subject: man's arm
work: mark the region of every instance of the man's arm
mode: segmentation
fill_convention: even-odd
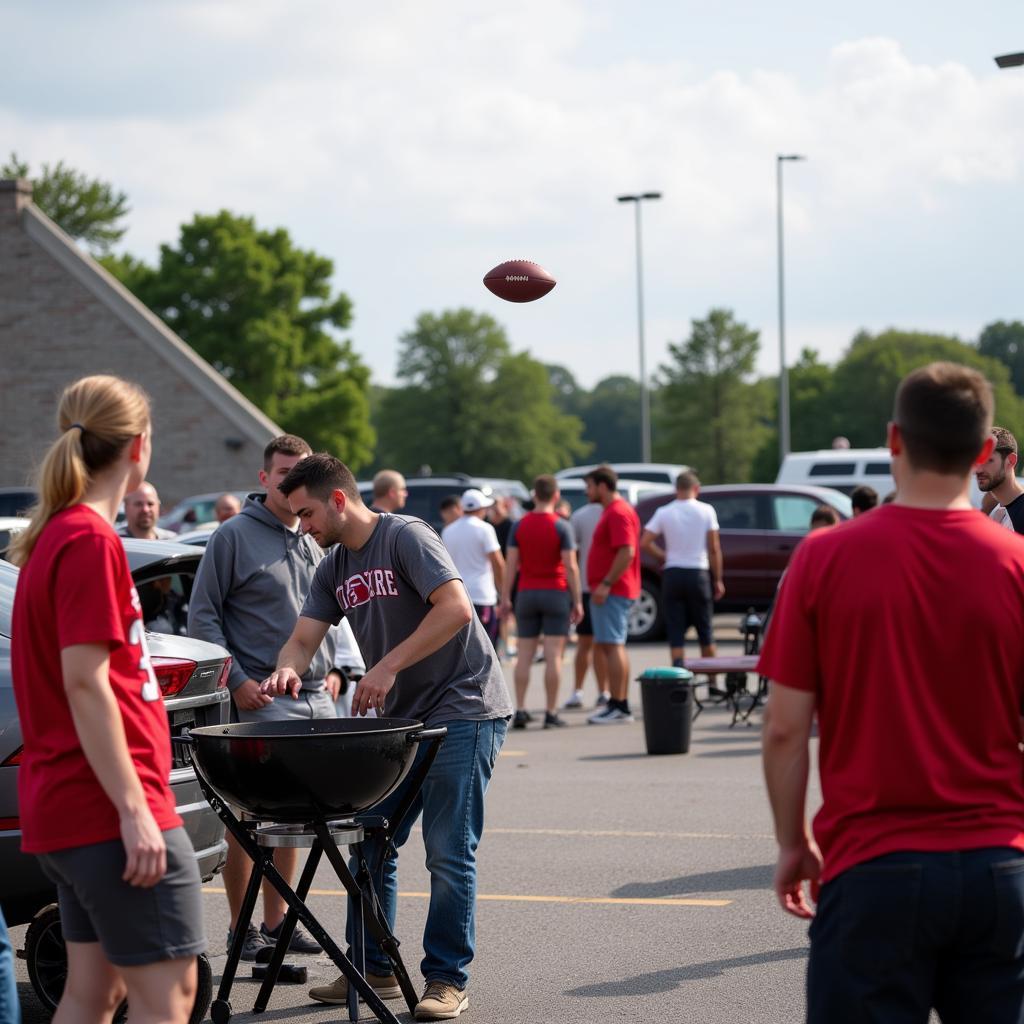
[[[719,531],[715,530],[707,532],[707,550],[712,580],[714,600],[719,600],[725,595],[725,589],[723,575],[723,563]]]
[[[507,550],[507,559],[505,565],[499,610],[500,616],[504,616],[512,612],[511,591],[514,584],[518,570],[518,548],[510,545]]]
[[[779,852],[774,884],[777,897],[783,909],[797,917],[810,918],[814,913],[804,894],[803,880],[811,881],[811,898],[816,898],[822,862],[820,853],[810,833],[805,814],[806,793],[809,771],[809,742],[815,707],[815,693],[781,685],[772,681],[762,727],[762,756],[764,773],[774,820]]]
[[[642,533],[640,545],[642,551],[647,553],[660,563],[664,563],[666,555],[664,549],[657,544],[657,538],[659,535],[649,529],[645,528]]]
[[[496,588],[499,594],[502,592],[505,566],[505,561],[500,550],[490,552],[488,555],[494,577]]]
[[[262,693],[271,696],[288,692],[296,700],[302,687],[301,675],[306,672],[332,624],[300,615],[290,636],[279,653],[276,670],[259,686]]]
[[[470,622],[475,614],[462,580],[451,580],[438,586],[429,596],[431,608],[412,634],[386,654],[376,665],[372,666],[357,686],[352,699],[352,714],[365,715],[371,708],[382,709],[386,695],[393,686],[398,673],[438,650]]]
[[[568,588],[572,604],[570,620],[574,625],[581,621],[583,616],[580,580],[577,557],[575,549],[562,549],[562,562],[566,573]]]
[[[604,604],[612,588],[634,559],[635,549],[633,545],[625,545],[618,548],[612,563],[604,578],[592,592],[591,601],[599,605]]]
[[[152,814],[128,748],[122,716],[109,681],[109,649],[103,644],[78,644],[61,649],[61,663],[64,689],[67,696],[75,729],[84,754],[100,785],[118,813],[126,861],[122,879],[135,887],[153,887],[166,873],[166,848],[162,834]]]

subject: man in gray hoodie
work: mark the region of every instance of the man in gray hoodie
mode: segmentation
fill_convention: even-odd
[[[241,513],[224,522],[210,539],[196,576],[189,606],[188,635],[224,646],[233,658],[228,684],[232,698],[232,720],[245,722],[337,717],[334,699],[341,678],[333,672],[334,636],[325,637],[302,678],[302,687],[296,695],[273,698],[261,692],[259,682],[274,671],[278,652],[292,632],[324,551],[298,529],[298,522],[277,486],[293,466],[312,452],[307,442],[293,435],[282,435],[267,444],[259,480],[267,494],[248,497]],[[275,941],[287,907],[277,892],[265,882],[263,891],[264,921],[259,930],[250,924],[244,941],[243,960],[255,960],[259,948]],[[228,858],[222,873],[231,912],[229,947],[251,869],[251,861],[228,834]],[[274,850],[275,865],[289,883],[294,878],[299,851],[281,848]],[[299,926],[288,947],[293,952],[320,953],[320,946]]]

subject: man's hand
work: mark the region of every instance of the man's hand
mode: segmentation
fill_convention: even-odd
[[[602,581],[592,592],[591,597],[591,603],[599,605],[605,604],[612,588]]]
[[[263,691],[260,683],[251,678],[246,680],[232,692],[232,697],[237,708],[241,710],[258,710],[273,702],[273,697]]]
[[[570,623],[575,625],[581,622],[583,618],[583,607],[581,602],[578,601],[573,603],[570,613]]]
[[[498,615],[499,619],[507,617],[513,613],[513,606],[511,600],[502,600],[499,605],[498,610]]]
[[[378,715],[382,716],[386,696],[394,685],[396,675],[387,671],[379,662],[364,675],[357,685],[352,697],[352,716],[365,716],[371,709],[375,709]]]
[[[720,579],[715,581],[713,588],[714,600],[718,601],[725,595],[725,589],[724,582]]]
[[[331,696],[332,700],[337,700],[341,691],[344,679],[339,669],[335,668],[331,668],[328,672],[325,678],[325,690]]]
[[[120,819],[121,836],[126,856],[126,862],[122,879],[132,886],[146,888],[154,887],[165,875],[167,866],[165,840],[148,806],[144,804],[141,808],[131,812],[125,812]]]
[[[820,888],[819,881],[823,862],[820,851],[813,839],[806,839],[797,847],[780,847],[774,879],[774,888],[781,907],[788,913],[800,918],[809,919],[814,917],[814,910],[807,901],[803,885],[803,881],[809,881],[811,899],[817,903]]]
[[[264,696],[268,695],[273,696],[289,693],[296,700],[302,687],[302,680],[293,668],[285,667],[276,670],[259,686]]]

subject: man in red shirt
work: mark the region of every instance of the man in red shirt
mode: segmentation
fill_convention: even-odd
[[[636,510],[617,493],[617,473],[606,465],[601,465],[585,476],[588,500],[600,502],[604,509],[593,535],[586,570],[591,596],[590,608],[595,644],[605,652],[610,698],[607,705],[588,718],[588,723],[601,725],[632,721],[628,700],[629,663],[625,648],[630,611],[640,592],[640,544],[641,526]]]
[[[775,891],[785,911],[812,920],[807,992],[809,1022],[926,1021],[933,1006],[945,1023],[1024,1020],[1024,777],[1020,745],[1024,678],[1024,543],[971,508],[968,493],[971,468],[990,457],[993,400],[990,385],[976,371],[950,363],[935,363],[908,374],[898,389],[888,440],[899,497],[871,514],[811,535],[797,548],[782,586],[757,670],[773,680],[763,733],[764,767],[779,846]],[[811,837],[804,814],[812,724],[816,714],[820,736],[819,763],[823,800]],[[802,890],[806,879],[818,901],[816,915]]]

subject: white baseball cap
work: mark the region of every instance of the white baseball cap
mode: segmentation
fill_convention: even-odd
[[[465,491],[462,496],[462,506],[464,511],[471,512],[491,507],[495,504],[494,500],[476,488],[470,488]]]

